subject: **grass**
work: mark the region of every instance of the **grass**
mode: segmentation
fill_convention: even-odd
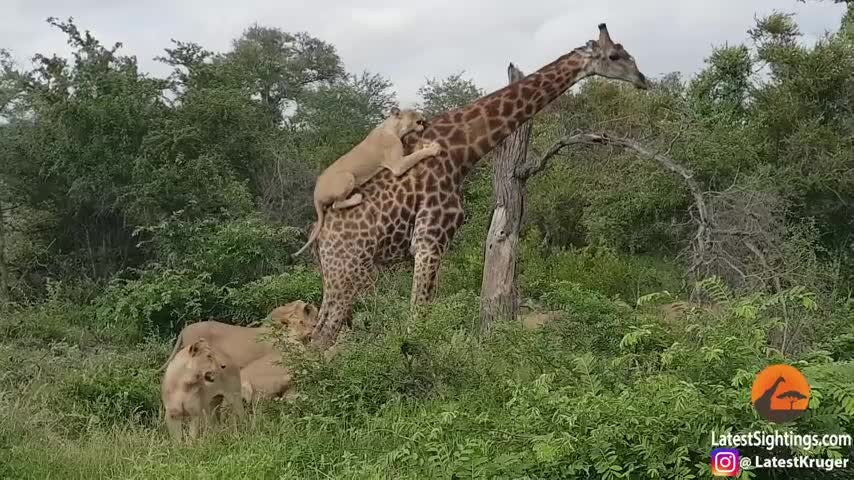
[[[175,446],[169,440],[162,421],[158,369],[172,347],[165,339],[130,340],[119,332],[90,330],[84,324],[91,307],[46,305],[24,309],[0,320],[0,405],[0,478],[29,479],[115,478],[119,479],[248,478],[306,479],[547,478],[588,479],[707,478],[711,431],[770,429],[749,407],[750,378],[768,363],[797,361],[811,382],[815,398],[821,398],[796,425],[782,427],[804,433],[854,431],[854,371],[851,344],[826,338],[800,358],[782,359],[766,349],[768,333],[777,323],[773,311],[740,307],[691,314],[675,321],[633,306],[594,274],[578,285],[565,277],[591,266],[617,279],[626,278],[626,267],[600,253],[577,260],[556,258],[534,283],[537,301],[563,316],[539,331],[527,331],[515,324],[500,325],[486,340],[475,337],[478,296],[464,289],[442,295],[417,321],[408,316],[407,286],[400,271],[380,278],[376,293],[359,302],[354,329],[343,338],[341,354],[328,363],[301,358],[291,359],[301,397],[295,402],[264,402],[238,429],[218,426],[193,445]],[[779,472],[758,472],[754,478],[849,478],[850,473]],[[825,319],[827,335],[839,338],[852,334],[848,317]],[[852,456],[851,449],[817,453]]]

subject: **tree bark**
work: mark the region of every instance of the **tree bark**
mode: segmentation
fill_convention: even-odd
[[[531,133],[531,120],[522,125],[504,141],[498,151],[493,163],[493,181],[495,204],[485,246],[480,312],[480,333],[486,335],[496,321],[515,319],[519,310],[516,282],[516,269],[519,241],[524,208],[525,184],[528,177],[517,175],[517,166],[523,165],[527,160],[528,145]],[[511,84],[525,75],[510,62],[508,69],[508,79]]]
[[[9,290],[9,278],[8,269],[5,256],[6,243],[5,228],[5,216],[2,201],[0,201],[0,310],[4,309],[11,301]]]

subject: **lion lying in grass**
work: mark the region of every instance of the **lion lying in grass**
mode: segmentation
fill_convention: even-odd
[[[204,321],[188,325],[179,333],[167,364],[171,361],[182,347],[203,339],[213,348],[230,358],[240,370],[244,397],[248,402],[283,395],[291,385],[291,375],[287,368],[279,364],[283,352],[267,336],[272,332],[270,327],[249,327],[237,326],[215,321]],[[299,300],[274,309],[269,316],[273,323],[287,328],[289,342],[303,343],[309,336],[316,322],[317,308]]]

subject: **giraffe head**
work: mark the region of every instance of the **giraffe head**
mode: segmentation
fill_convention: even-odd
[[[590,56],[589,73],[607,78],[621,80],[629,82],[641,89],[647,89],[649,85],[645,75],[639,71],[634,59],[619,43],[614,43],[610,37],[605,22],[598,26],[600,32],[598,40],[587,41],[586,49]]]

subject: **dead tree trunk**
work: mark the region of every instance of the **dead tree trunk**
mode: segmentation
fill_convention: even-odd
[[[523,215],[526,176],[517,175],[517,166],[526,162],[531,130],[531,122],[527,121],[505,140],[498,151],[493,163],[493,181],[495,205],[485,247],[480,310],[480,334],[486,334],[496,321],[515,319],[518,313],[518,301],[516,283],[516,267],[519,241]],[[509,84],[519,80],[525,75],[510,62],[508,69]]]
[[[5,218],[2,201],[0,201],[0,310],[6,307],[11,301],[9,290],[9,278],[5,255],[6,244],[5,227]]]

